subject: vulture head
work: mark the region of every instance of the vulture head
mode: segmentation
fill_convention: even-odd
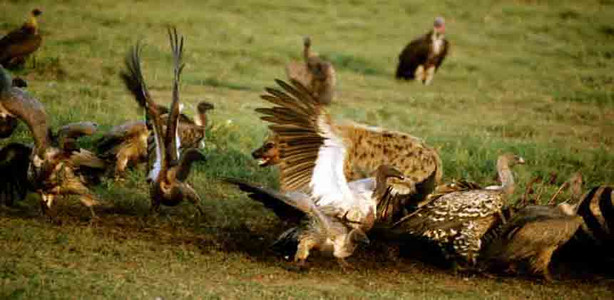
[[[445,20],[444,18],[440,16],[435,19],[433,27],[435,32],[443,34],[445,31]]]
[[[31,15],[35,17],[40,16],[42,14],[42,10],[38,9],[40,8],[36,8],[31,11]]]

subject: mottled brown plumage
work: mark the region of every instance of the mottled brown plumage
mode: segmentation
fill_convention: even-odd
[[[145,121],[131,121],[114,127],[108,132],[103,135],[97,142],[96,146],[98,155],[109,162],[113,166],[113,174],[116,179],[122,177],[128,167],[132,167],[147,161],[147,141],[149,134]]]
[[[7,115],[20,120],[26,123],[34,140],[34,146],[28,158],[27,180],[29,184],[41,197],[41,205],[46,213],[51,207],[54,198],[59,195],[78,195],[82,203],[89,208],[94,216],[93,206],[99,202],[86,186],[85,177],[91,171],[105,168],[105,163],[91,152],[76,147],[76,139],[84,135],[91,135],[96,131],[97,125],[91,122],[84,122],[68,124],[58,129],[57,135],[53,135],[48,125],[47,115],[42,104],[24,90],[10,86],[11,80],[9,73],[0,66],[0,115]]]
[[[0,41],[0,64],[7,68],[13,67],[22,64],[27,56],[31,54],[39,48],[42,42],[42,39],[38,27],[37,17],[42,14],[42,11],[38,9],[33,9],[30,13],[27,21],[19,28],[9,32]]]
[[[127,88],[133,95],[138,104],[145,109],[148,118],[151,122],[155,140],[156,161],[149,173],[150,185],[150,193],[152,204],[152,210],[158,210],[161,204],[169,206],[177,205],[185,199],[195,204],[201,214],[203,213],[200,203],[200,198],[193,188],[186,181],[189,175],[192,163],[199,160],[204,160],[204,156],[197,149],[191,149],[179,154],[179,143],[177,139],[180,115],[179,108],[180,104],[179,93],[179,84],[181,72],[184,66],[182,62],[183,46],[183,37],[178,36],[176,29],[169,28],[169,37],[173,56],[174,72],[172,100],[165,128],[164,129],[159,108],[153,100],[148,92],[141,70],[140,61],[140,47],[138,43],[126,57],[126,70],[121,72],[121,77]]]
[[[399,62],[397,67],[396,76],[397,79],[404,79],[408,80],[413,79],[418,80],[427,86],[432,81],[434,74],[442,64],[449,50],[449,42],[444,38],[445,24],[443,18],[439,17],[435,21],[433,29],[426,34],[418,38],[413,40],[404,48],[399,56]]]
[[[334,68],[330,62],[321,59],[317,54],[312,52],[311,47],[311,40],[308,36],[304,38],[303,62],[293,61],[286,66],[286,71],[288,78],[299,82],[308,89],[316,100],[322,104],[330,104],[334,96],[334,92],[336,81],[336,74]]]
[[[553,253],[570,239],[582,223],[582,218],[575,213],[574,208],[563,202],[556,207],[548,206],[529,205],[518,210],[506,223],[501,225],[497,238],[485,245],[481,258],[481,263],[491,269],[505,268],[509,271],[516,271],[518,264],[528,262],[529,268],[532,273],[541,275],[547,280],[552,280],[548,267],[550,263]]]
[[[497,164],[497,168],[502,185],[481,189],[478,185],[465,183],[439,188],[437,193],[431,198],[429,203],[414,213],[406,216],[394,225],[394,230],[403,233],[425,237],[441,244],[444,250],[452,250],[453,254],[459,256],[471,265],[475,264],[477,256],[481,246],[481,238],[494,223],[502,216],[501,209],[506,202],[506,198],[513,193],[514,182],[510,167],[517,163],[524,163],[523,159],[511,154],[500,155]]]

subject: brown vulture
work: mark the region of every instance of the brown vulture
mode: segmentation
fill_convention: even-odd
[[[412,41],[404,48],[399,56],[399,61],[396,73],[396,78],[408,80],[413,79],[418,80],[427,86],[432,81],[434,74],[440,66],[448,53],[450,46],[444,35],[445,29],[445,21],[441,16],[435,19],[433,29],[424,35]]]
[[[42,39],[39,33],[37,18],[43,12],[39,9],[33,9],[30,13],[27,21],[19,28],[9,32],[0,41],[0,64],[7,68],[11,68],[20,65],[25,61],[25,57],[29,55],[38,49],[42,43]]]
[[[140,62],[140,44],[136,45],[128,55],[126,59],[126,70],[122,71],[120,75],[125,85],[140,106],[145,108],[147,119],[151,121],[154,134],[156,159],[149,173],[150,187],[150,195],[152,203],[152,210],[157,211],[161,205],[174,206],[180,203],[185,199],[193,203],[202,215],[204,213],[200,204],[201,198],[187,181],[193,162],[206,159],[197,149],[192,148],[180,153],[179,128],[180,111],[179,84],[181,72],[184,66],[182,60],[184,38],[178,36],[176,29],[169,28],[169,37],[173,56],[174,70],[174,75],[172,93],[172,101],[167,119],[166,125],[164,129],[159,106],[154,101],[148,91],[142,74]]]
[[[509,153],[499,156],[497,163],[498,175],[502,185],[482,188],[475,184],[465,183],[438,188],[435,193],[430,195],[429,203],[414,213],[406,216],[392,227],[399,233],[405,233],[416,236],[422,236],[440,244],[448,257],[456,258],[453,262],[474,266],[481,247],[481,240],[485,233],[500,219],[504,219],[502,209],[508,198],[513,192],[515,185],[511,167],[517,164],[524,164],[524,159],[513,154]]]

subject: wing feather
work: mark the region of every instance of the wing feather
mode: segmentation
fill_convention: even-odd
[[[172,101],[170,111],[170,115],[167,121],[166,136],[165,143],[168,145],[166,149],[167,153],[167,157],[171,162],[176,163],[178,160],[178,150],[180,144],[178,130],[179,126],[178,124],[180,112],[179,97],[179,84],[181,72],[184,66],[182,62],[184,40],[183,36],[178,35],[176,28],[168,28],[168,33],[173,56],[174,70],[174,74],[172,96]]]

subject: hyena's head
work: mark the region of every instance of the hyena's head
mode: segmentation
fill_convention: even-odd
[[[275,134],[271,134],[264,142],[262,146],[252,152],[252,157],[258,161],[259,166],[264,167],[276,165],[280,163],[280,154],[277,143],[277,137]]]

